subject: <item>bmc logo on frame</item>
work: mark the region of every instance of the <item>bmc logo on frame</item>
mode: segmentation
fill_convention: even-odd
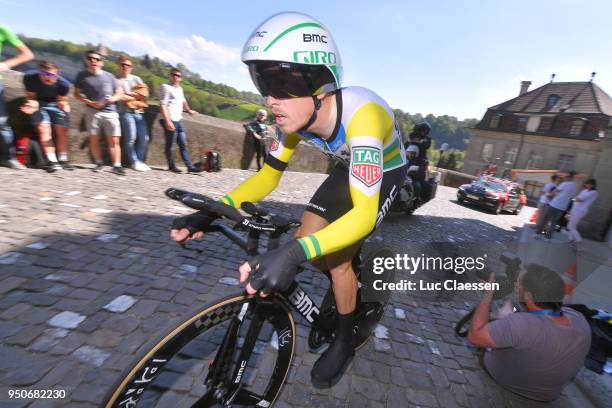
[[[351,174],[361,181],[368,187],[373,185],[380,180],[382,176],[381,155],[380,149],[369,147],[354,147],[352,150],[352,161]]]

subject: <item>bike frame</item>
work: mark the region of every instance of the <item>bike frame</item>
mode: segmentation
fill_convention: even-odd
[[[313,326],[317,328],[323,333],[330,335],[334,332],[335,322],[332,316],[322,314],[319,308],[315,303],[301,287],[298,282],[294,280],[287,290],[264,297],[255,294],[252,303],[245,303],[239,316],[232,320],[214,359],[211,364],[205,383],[217,384],[224,379],[229,380],[230,389],[225,393],[215,395],[216,398],[222,398],[223,394],[227,395],[225,404],[248,402],[250,396],[242,394],[247,390],[242,390],[242,374],[254,349],[258,334],[261,329],[263,321],[261,311],[267,305],[279,300],[286,306],[288,305]],[[250,255],[254,256],[260,254],[259,245],[262,232],[249,229],[246,238],[228,226],[216,224],[209,227],[206,232],[220,232]],[[251,306],[251,321],[235,367],[232,373],[229,377],[228,368],[231,363],[243,317]],[[269,236],[267,247],[267,251],[275,249],[280,245],[280,238],[284,232],[274,231]],[[264,219],[255,217],[255,222],[260,222]],[[253,395],[251,401],[258,399]]]

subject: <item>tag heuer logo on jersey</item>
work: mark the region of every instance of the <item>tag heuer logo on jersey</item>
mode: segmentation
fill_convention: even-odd
[[[275,139],[273,139],[273,140],[270,147],[270,151],[276,151],[278,149],[279,145],[279,140]]]
[[[382,176],[381,164],[381,159],[382,159],[380,150],[372,147],[354,147],[352,150],[352,164],[351,173],[368,187],[371,186],[380,180]]]

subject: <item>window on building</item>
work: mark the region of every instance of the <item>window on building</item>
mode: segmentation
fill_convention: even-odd
[[[524,131],[526,130],[526,126],[528,121],[528,117],[522,116],[518,118],[517,130],[520,131]]]
[[[546,107],[549,108],[555,106],[560,99],[560,96],[555,94],[551,94],[553,95],[549,95],[546,102]]]
[[[504,153],[504,164],[509,164],[509,165],[513,164],[516,158],[518,151],[518,147],[509,147],[511,146],[507,147]]]
[[[543,159],[543,155],[540,152],[536,151],[531,151],[530,154],[527,164],[527,169],[534,169],[542,168]]]
[[[578,136],[581,134],[584,127],[584,120],[579,119],[571,122],[571,124],[569,132],[570,136]]]
[[[528,119],[526,127],[526,131],[529,132],[537,132],[538,129],[541,122],[542,118],[541,116],[530,116]]]
[[[489,123],[489,127],[492,128],[498,128],[502,115],[500,114],[493,114],[490,119]]]
[[[492,159],[493,155],[493,151],[494,145],[491,143],[484,143],[483,146],[481,153],[481,158],[483,161],[487,161]]]
[[[548,132],[551,128],[552,123],[553,121],[553,117],[543,117],[540,123],[538,130],[538,132],[544,133]]]
[[[575,157],[574,155],[560,154],[559,157],[557,166],[560,171],[564,171],[566,172],[572,170],[573,170],[574,166]]]

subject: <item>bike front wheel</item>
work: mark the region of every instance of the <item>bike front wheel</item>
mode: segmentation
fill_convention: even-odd
[[[146,345],[140,353],[127,367],[108,392],[101,406],[106,408],[117,407],[131,408],[150,407],[204,407],[227,406],[269,407],[273,405],[284,383],[294,353],[296,336],[295,323],[286,302],[274,294],[264,299],[243,294],[224,297],[216,302],[193,311],[187,318],[182,319],[156,339]]]

